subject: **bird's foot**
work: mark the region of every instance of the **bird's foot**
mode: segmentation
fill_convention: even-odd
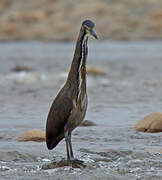
[[[78,159],[74,159],[70,161],[72,161],[72,163],[83,164],[85,162],[83,161]]]
[[[76,159],[71,159],[69,163],[68,161],[68,165],[74,168],[85,168],[86,166],[84,163],[84,161]]]

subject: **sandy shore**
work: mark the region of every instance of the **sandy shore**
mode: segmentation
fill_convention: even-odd
[[[18,0],[0,0],[0,40],[44,40],[67,41],[76,39],[77,34],[81,23],[83,19],[89,18],[95,21],[96,25],[96,29],[101,39],[135,40],[142,39],[155,39],[162,38],[162,5],[161,0],[138,0],[134,1],[126,0],[76,0],[56,0],[50,1],[52,0],[30,0],[26,1]]]

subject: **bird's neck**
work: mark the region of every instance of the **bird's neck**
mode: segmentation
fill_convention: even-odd
[[[79,87],[80,75],[80,69],[81,63],[83,60],[83,55],[84,57],[83,53],[84,49],[83,46],[85,39],[85,35],[86,37],[85,31],[81,28],[78,39],[77,41],[75,50],[74,55],[71,66],[68,76],[67,80],[67,84],[72,88],[77,89]],[[86,75],[86,68],[84,68],[85,73]],[[86,44],[87,46],[87,41]]]

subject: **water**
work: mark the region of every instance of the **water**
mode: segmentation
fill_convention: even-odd
[[[71,169],[67,167],[52,169],[47,169],[41,168],[53,161],[58,161],[66,157],[65,148],[65,142],[63,141],[52,151],[48,151],[44,142],[40,143],[32,142],[19,142],[15,139],[22,133],[31,129],[45,129],[45,125],[47,114],[53,99],[64,82],[71,62],[74,47],[74,43],[43,43],[37,42],[1,43],[0,46],[0,149],[0,175],[1,179],[58,179],[81,179],[85,180],[96,179],[125,180],[130,178],[134,180],[145,179],[151,180],[158,179],[162,179],[162,154],[155,152],[162,147],[161,133],[153,134],[137,133],[131,128],[139,119],[152,112],[162,110],[162,99],[161,95],[162,89],[162,41],[143,41],[131,42],[109,41],[96,42],[89,43],[89,50],[88,65],[97,67],[106,72],[106,76],[88,76],[88,94],[89,100],[88,111],[85,119],[91,120],[98,125],[90,127],[78,127],[73,133],[73,148],[76,157],[84,160],[87,167],[84,169]],[[14,72],[10,70],[17,65],[24,65],[32,69],[30,72]]]

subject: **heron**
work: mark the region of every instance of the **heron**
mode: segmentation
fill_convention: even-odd
[[[87,110],[87,106],[88,100],[87,101],[86,80],[86,61],[88,53],[88,48],[87,43],[88,39],[88,35],[92,35],[96,39],[98,39],[97,35],[94,30],[95,24],[90,20],[85,20],[82,24],[78,38],[76,44],[75,50],[70,69],[67,79],[62,89],[59,91],[52,104],[47,117],[46,126],[46,144],[48,149],[51,150],[56,147],[61,140],[65,138],[66,145],[67,161],[69,166],[75,161],[73,153],[71,140],[71,136],[72,132],[75,128],[81,124],[84,119]]]

